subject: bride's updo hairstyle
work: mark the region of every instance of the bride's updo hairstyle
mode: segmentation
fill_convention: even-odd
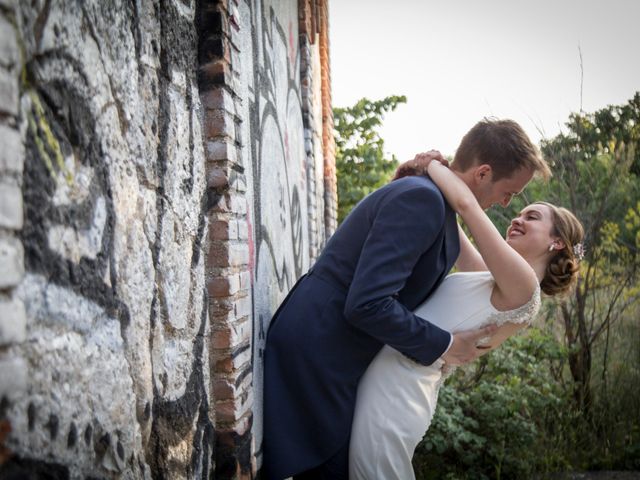
[[[564,249],[556,250],[547,267],[544,278],[541,282],[541,290],[546,294],[551,296],[568,294],[577,281],[580,258],[576,255],[583,250],[582,243],[584,235],[584,228],[574,214],[565,208],[556,206],[546,202],[534,202],[538,204],[545,205],[551,210],[553,226],[552,235],[559,237],[565,245]]]

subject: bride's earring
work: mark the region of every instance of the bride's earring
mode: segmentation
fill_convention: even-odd
[[[549,248],[549,252],[553,251],[555,246],[555,244],[551,244]]]

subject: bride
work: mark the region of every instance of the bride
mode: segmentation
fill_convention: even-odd
[[[428,174],[441,190],[448,202],[466,224],[477,245],[477,251],[459,227],[461,252],[456,264],[458,272],[448,276],[432,296],[416,309],[415,313],[446,330],[453,332],[494,324],[498,326],[497,331],[477,345],[487,352],[497,347],[509,337],[530,323],[540,307],[540,290],[548,295],[564,294],[571,288],[577,278],[578,262],[582,254],[583,228],[574,215],[566,209],[543,202],[534,203],[523,209],[511,223],[504,240],[484,212],[467,186],[444,165],[436,160],[428,164]],[[453,368],[440,360],[429,366],[417,364],[389,346],[384,346],[370,365],[359,384],[349,452],[349,478],[353,480],[393,479],[406,480],[415,478],[411,462],[415,448],[428,429],[436,407],[439,387]]]

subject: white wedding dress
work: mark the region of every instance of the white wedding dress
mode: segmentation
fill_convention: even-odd
[[[443,360],[438,360],[430,366],[420,365],[389,346],[384,346],[371,363],[359,384],[349,452],[349,480],[410,480],[415,478],[411,462],[415,448],[427,431],[436,407],[439,388],[447,374],[443,375],[442,370]],[[461,272],[448,275],[432,296],[415,310],[415,314],[450,332],[473,329],[491,324],[501,325],[507,322],[520,323],[529,323],[538,311],[540,304],[540,291],[539,286],[529,302],[515,310],[500,312],[492,306],[490,299],[494,284],[493,278],[489,272]]]

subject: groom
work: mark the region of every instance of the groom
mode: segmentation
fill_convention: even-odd
[[[387,344],[419,363],[428,366],[441,357],[446,363],[457,365],[474,360],[480,354],[475,342],[492,332],[490,328],[452,334],[414,315],[411,311],[432,293],[452,267],[459,253],[458,230],[455,215],[435,185],[426,176],[405,176],[375,191],[360,202],[333,235],[313,267],[293,288],[272,319],[266,343],[264,389],[264,459],[262,473],[267,480],[279,480],[292,476],[296,479],[346,479],[348,475],[348,447],[358,381],[377,352]],[[513,121],[485,119],[474,126],[464,137],[456,153],[452,168],[471,189],[483,208],[496,204],[507,207],[513,195],[521,192],[536,172],[548,176],[549,168],[520,126]],[[432,159],[443,160],[438,152],[433,151],[401,166],[397,176],[419,173]]]

